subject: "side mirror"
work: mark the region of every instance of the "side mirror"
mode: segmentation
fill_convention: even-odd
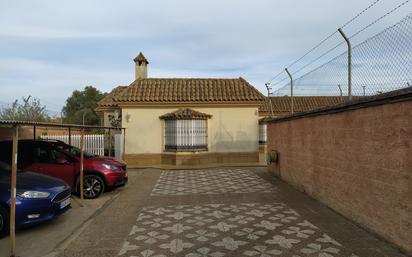
[[[61,164],[70,164],[70,163],[67,159],[63,157],[60,157],[56,159],[56,163]]]

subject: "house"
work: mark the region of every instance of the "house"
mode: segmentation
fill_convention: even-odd
[[[104,125],[120,125],[126,129],[127,136],[124,157],[129,166],[170,165],[193,165],[231,163],[257,163],[259,159],[259,109],[265,97],[242,77],[231,79],[209,78],[148,78],[148,61],[141,52],[134,60],[135,64],[135,80],[128,86],[119,86],[98,103],[97,111],[102,118]]]

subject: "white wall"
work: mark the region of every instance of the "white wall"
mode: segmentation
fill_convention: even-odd
[[[259,149],[258,107],[212,108],[207,108],[191,108],[195,110],[212,115],[212,118],[208,120],[208,142],[209,152],[257,152]],[[126,128],[126,154],[159,153],[163,152],[163,121],[159,119],[159,116],[177,110],[177,108],[124,108],[122,111],[122,126]]]

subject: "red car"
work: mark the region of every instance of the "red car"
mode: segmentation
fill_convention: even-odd
[[[19,140],[18,147],[18,167],[22,170],[32,171],[61,179],[70,185],[75,192],[79,192],[80,158],[80,150],[61,141],[39,140]],[[128,180],[126,168],[126,164],[109,157],[100,157],[84,152],[84,197],[90,199],[99,197],[104,191],[126,185]],[[11,162],[11,146],[11,141],[0,142],[0,160],[9,163]]]

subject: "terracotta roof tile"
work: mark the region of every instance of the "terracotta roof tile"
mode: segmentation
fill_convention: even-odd
[[[115,102],[130,102],[149,103],[162,102],[173,103],[196,102],[216,102],[220,103],[229,102],[260,102],[264,97],[261,93],[242,78],[234,79],[223,79],[211,78],[207,79],[195,78],[149,78],[147,79],[138,79],[114,97]]]
[[[207,119],[212,117],[212,115],[207,114],[200,112],[194,110],[189,108],[181,108],[176,111],[169,113],[163,115],[158,118],[168,120],[181,119]]]
[[[119,94],[120,94],[121,91],[127,87],[125,86],[119,86],[115,88],[108,94],[102,99],[98,102],[98,107],[116,107],[117,105],[113,98],[115,96]]]
[[[345,98],[338,96],[294,96],[294,112],[300,112],[307,111],[322,107],[331,106],[339,104],[345,101]],[[290,113],[290,104],[291,98],[288,96],[282,96],[280,97],[270,97],[272,104],[274,116],[278,116],[287,115]],[[262,103],[259,109],[260,113],[261,112],[267,113],[269,115],[271,110],[270,109],[269,103],[266,98]]]

